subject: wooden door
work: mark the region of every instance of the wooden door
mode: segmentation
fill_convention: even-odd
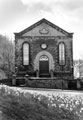
[[[45,77],[49,75],[49,60],[47,56],[45,55],[44,55],[40,57],[39,62],[39,72],[41,77]]]

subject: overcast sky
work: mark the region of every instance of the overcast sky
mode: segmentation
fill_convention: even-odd
[[[14,37],[13,33],[15,32],[19,32],[33,24],[43,18],[45,18],[56,25],[57,25],[63,29],[69,32],[74,32],[73,42],[73,46],[74,58],[75,59],[83,58],[83,0],[0,0],[0,34],[4,34],[9,36],[14,39]]]

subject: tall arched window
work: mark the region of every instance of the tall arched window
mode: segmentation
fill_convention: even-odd
[[[23,65],[29,65],[29,44],[28,43],[24,43],[23,46]]]
[[[59,64],[61,65],[65,65],[65,45],[62,41],[59,45]]]

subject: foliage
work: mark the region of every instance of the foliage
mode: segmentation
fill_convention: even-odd
[[[8,40],[10,39],[5,36],[0,35],[0,69],[2,69],[5,73],[8,78],[11,77],[14,71],[14,45],[11,40]]]
[[[43,93],[43,90],[41,94],[38,92],[40,91],[36,92],[38,91],[25,90],[21,88],[9,87],[5,85],[0,85],[0,116],[2,119],[0,120],[82,120],[83,118],[83,98],[82,94],[78,95],[72,94],[65,94],[60,92],[56,92],[52,94],[52,93],[49,92],[49,94]]]

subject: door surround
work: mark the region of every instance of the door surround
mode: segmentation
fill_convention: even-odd
[[[40,57],[44,55],[48,57],[49,61],[49,73],[50,71],[50,70],[54,70],[54,61],[52,55],[48,52],[44,50],[44,51],[39,52],[36,56],[34,60],[34,71],[38,70],[39,72],[39,63]]]

